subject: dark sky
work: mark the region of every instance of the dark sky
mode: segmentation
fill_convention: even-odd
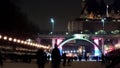
[[[27,16],[28,20],[32,22],[32,24],[39,28],[40,31],[51,31],[51,26],[52,28],[50,21],[51,16],[53,19],[54,17],[55,23],[55,31],[67,31],[67,24],[69,20],[73,20],[74,19],[80,17],[81,9],[82,11],[81,6],[81,0],[21,0],[15,1],[17,0],[10,0],[13,2],[19,7],[20,7],[21,12],[25,14]],[[98,7],[96,7],[97,4],[102,5],[104,4],[99,2],[103,1],[105,0],[92,0],[88,0],[89,4],[89,6],[91,6],[89,10],[95,10],[97,9],[98,11]],[[119,3],[119,0],[115,0],[113,1],[118,1]],[[96,1],[98,2],[96,3],[95,1]],[[106,9],[101,9],[104,10]]]
[[[67,25],[68,21],[76,18],[80,17],[81,6],[80,2],[81,4],[81,0],[22,0],[15,2],[15,0],[11,0],[13,1],[20,7],[22,12],[27,15],[28,19],[33,22],[33,23],[37,28],[38,26],[40,30],[46,30],[44,31],[49,30],[49,31],[51,30],[51,26],[50,19],[51,17],[54,18],[55,22],[55,31],[67,31]]]
[[[55,22],[55,30],[56,32],[61,31],[67,31],[67,27],[68,21],[73,20],[76,18],[79,18],[81,13],[82,8],[81,7],[81,0],[0,0],[0,29],[0,33],[5,32],[9,34],[9,32],[13,33],[16,32],[16,34],[20,34],[18,33],[24,34],[24,33],[37,31],[39,33],[43,32],[44,31],[51,31],[51,27],[50,19],[51,17],[54,18]],[[91,8],[90,11],[96,9],[96,8],[99,9],[96,6],[96,0],[86,0],[90,2],[87,4],[91,5],[88,7]],[[119,7],[120,1],[120,0],[113,0],[115,1],[114,5],[120,10],[120,5]],[[97,0],[98,5],[104,5],[100,2],[104,0]],[[93,7],[90,7],[91,6]],[[38,27],[38,30],[37,29]]]

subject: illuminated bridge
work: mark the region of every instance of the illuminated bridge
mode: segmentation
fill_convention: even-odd
[[[40,34],[34,37],[36,38],[35,39],[31,39],[35,41],[30,41],[30,39],[24,40],[17,38],[11,37],[4,35],[0,35],[0,48],[2,53],[7,54],[11,54],[26,55],[26,54],[29,55],[35,55],[35,52],[40,48],[44,48],[46,51],[51,52],[51,51],[54,47],[56,43],[58,46],[58,47],[62,53],[69,53],[80,54],[84,52],[86,52],[91,55],[98,55],[105,54],[115,49],[120,48],[120,35],[118,34],[107,35],[103,34],[102,35],[88,34],[70,34],[60,35],[44,34]]]
[[[115,49],[120,48],[120,35],[118,34],[114,34],[116,35],[112,34],[108,35],[102,34],[103,35],[91,34],[76,34],[60,35],[40,35],[39,33],[38,40],[39,38],[39,43],[49,45],[50,45],[53,49],[55,44],[57,44],[60,50],[62,50],[62,52],[71,53],[78,53],[81,47],[82,47],[82,51],[86,50],[86,51],[91,53],[94,52],[94,55],[99,55],[98,52],[105,54]]]

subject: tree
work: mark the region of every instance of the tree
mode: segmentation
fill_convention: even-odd
[[[33,32],[31,33],[38,31],[38,30],[27,18],[24,14],[20,12],[20,8],[18,7],[9,0],[0,0],[0,11],[1,9],[0,14],[0,23],[1,21],[0,28],[0,32],[5,33],[3,32],[7,32],[10,33],[8,32],[13,33],[29,33]]]

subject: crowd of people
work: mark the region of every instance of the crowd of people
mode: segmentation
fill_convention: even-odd
[[[38,66],[38,68],[45,68],[45,64],[48,63],[49,63],[51,57],[51,68],[60,68],[61,63],[62,61],[62,65],[65,66],[69,66],[73,65],[71,64],[73,60],[76,60],[76,57],[67,56],[67,53],[64,53],[61,55],[59,50],[56,45],[55,48],[52,50],[51,55],[52,56],[48,55],[47,54],[44,50],[45,49],[40,48],[42,49],[38,49],[38,51],[36,53],[35,58],[37,61],[36,62]],[[120,63],[120,57],[119,52],[120,54],[120,49],[116,50],[115,50],[105,55],[102,54],[101,60],[102,58],[102,63],[106,64],[106,68],[114,67],[116,65]],[[4,60],[2,53],[0,51],[0,68],[3,67],[3,61],[4,63],[3,59]],[[25,59],[29,57],[27,56],[23,55],[23,59],[21,59],[25,62],[28,62],[28,59]],[[83,55],[78,55],[77,60],[78,58],[80,62],[82,58],[83,60]],[[84,60],[87,61],[88,59],[87,53],[85,53],[84,56]],[[98,56],[95,57],[96,61],[98,61]],[[31,62],[30,59],[29,62]]]
[[[52,51],[51,55],[52,59],[51,64],[52,62],[51,68],[59,68],[60,66],[60,62],[62,61],[62,65],[64,66],[69,65],[70,66],[74,58],[72,57],[67,56],[66,53],[63,53],[61,57],[60,52],[58,48],[56,46]],[[120,63],[120,57],[119,52],[120,54],[120,49],[118,50],[116,50],[109,53],[105,55],[102,54],[101,60],[102,60],[101,64],[102,63],[106,64],[106,68],[109,68],[114,67],[118,64]],[[84,56],[85,61],[89,60],[88,59],[86,52]],[[82,59],[81,54],[79,57],[78,55],[79,61],[81,61],[81,57]],[[98,56],[95,57],[96,61],[98,61]],[[40,68],[44,68],[45,67],[38,67]],[[39,64],[37,65],[39,66]],[[45,65],[44,63],[43,65]],[[43,55],[43,54],[42,53],[42,55]],[[45,58],[45,57],[44,56],[44,58]],[[61,60],[61,59],[62,59],[63,60]],[[42,60],[41,59],[41,61],[42,61]],[[41,64],[42,64],[42,63],[41,62]]]
[[[51,57],[52,59],[51,64],[51,68],[59,68],[60,67],[61,57],[59,49],[58,49],[56,45],[54,49],[53,48],[51,55],[52,53]],[[38,68],[44,68],[45,67],[45,63],[47,63],[49,59],[47,61],[47,56],[43,49],[39,49],[36,55],[37,59]]]

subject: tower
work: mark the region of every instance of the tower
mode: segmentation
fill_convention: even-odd
[[[86,5],[86,0],[81,0],[81,7],[82,9],[80,13],[80,18],[86,18],[88,13],[87,14]]]

